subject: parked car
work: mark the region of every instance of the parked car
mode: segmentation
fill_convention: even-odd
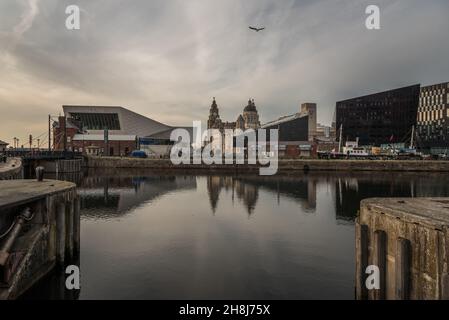
[[[135,150],[131,153],[131,157],[138,158],[147,158],[147,154],[143,151],[139,150]]]

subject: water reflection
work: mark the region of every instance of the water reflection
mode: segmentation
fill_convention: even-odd
[[[390,197],[449,196],[449,174],[383,173],[315,173],[269,177],[246,175],[182,175],[178,173],[125,170],[97,171],[84,172],[81,176],[67,177],[78,184],[81,197],[82,232],[81,237],[82,288],[80,298],[193,299],[279,299],[326,298],[354,299],[354,221],[362,199],[370,197]],[[60,279],[47,280],[35,290],[41,296],[52,296],[51,292],[60,292]]]
[[[361,200],[370,197],[409,197],[448,196],[449,189],[449,176],[445,174],[399,173],[360,172],[355,174],[341,173],[313,173],[291,176],[262,176],[242,175],[238,176],[226,175],[211,175],[205,176],[207,180],[207,192],[212,214],[216,212],[222,190],[232,193],[232,202],[239,201],[244,205],[249,216],[255,213],[255,209],[259,198],[259,190],[265,190],[276,195],[278,205],[283,198],[296,201],[305,212],[314,213],[317,203],[317,185],[325,185],[335,204],[335,211],[337,220],[354,221]],[[112,170],[88,171],[84,173],[64,174],[49,177],[76,183],[82,200],[83,213],[85,217],[104,218],[125,215],[135,208],[157,199],[165,194],[197,189],[197,176],[147,171],[123,170]],[[104,210],[97,210],[100,206]]]
[[[81,197],[81,207],[83,217],[100,219],[107,219],[125,215],[131,212],[136,208],[157,199],[165,194],[172,192],[181,192],[184,190],[196,189],[196,178],[192,176],[151,176],[145,177],[137,176],[113,175],[105,174],[107,175],[86,176],[79,185],[78,192]]]

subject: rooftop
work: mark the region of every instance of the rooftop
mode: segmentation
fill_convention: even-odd
[[[291,121],[293,120],[307,116],[309,115],[305,114],[302,114],[296,113],[296,114],[280,117],[279,119],[269,122],[265,123],[267,124],[262,125],[262,128],[265,128]]]
[[[74,141],[104,141],[104,134],[75,134],[73,138]],[[107,137],[109,141],[132,141],[136,140],[136,135],[123,135],[111,134]]]

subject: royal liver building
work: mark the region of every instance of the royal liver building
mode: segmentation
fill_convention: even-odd
[[[260,124],[259,117],[255,103],[253,98],[248,101],[248,105],[243,108],[243,114],[240,114],[235,122],[223,122],[220,118],[219,113],[219,109],[215,99],[214,97],[211,107],[207,124],[208,129],[218,129],[222,131],[225,129],[240,129],[244,130],[249,129],[256,129],[260,128]]]

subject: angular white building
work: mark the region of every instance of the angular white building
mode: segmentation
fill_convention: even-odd
[[[136,113],[121,106],[84,106],[64,105],[63,110],[66,118],[71,118],[80,122],[82,127],[81,129],[89,134],[103,134],[105,129],[108,129],[110,135],[134,135],[138,137],[143,137],[150,136],[157,133],[168,130],[172,127]]]

